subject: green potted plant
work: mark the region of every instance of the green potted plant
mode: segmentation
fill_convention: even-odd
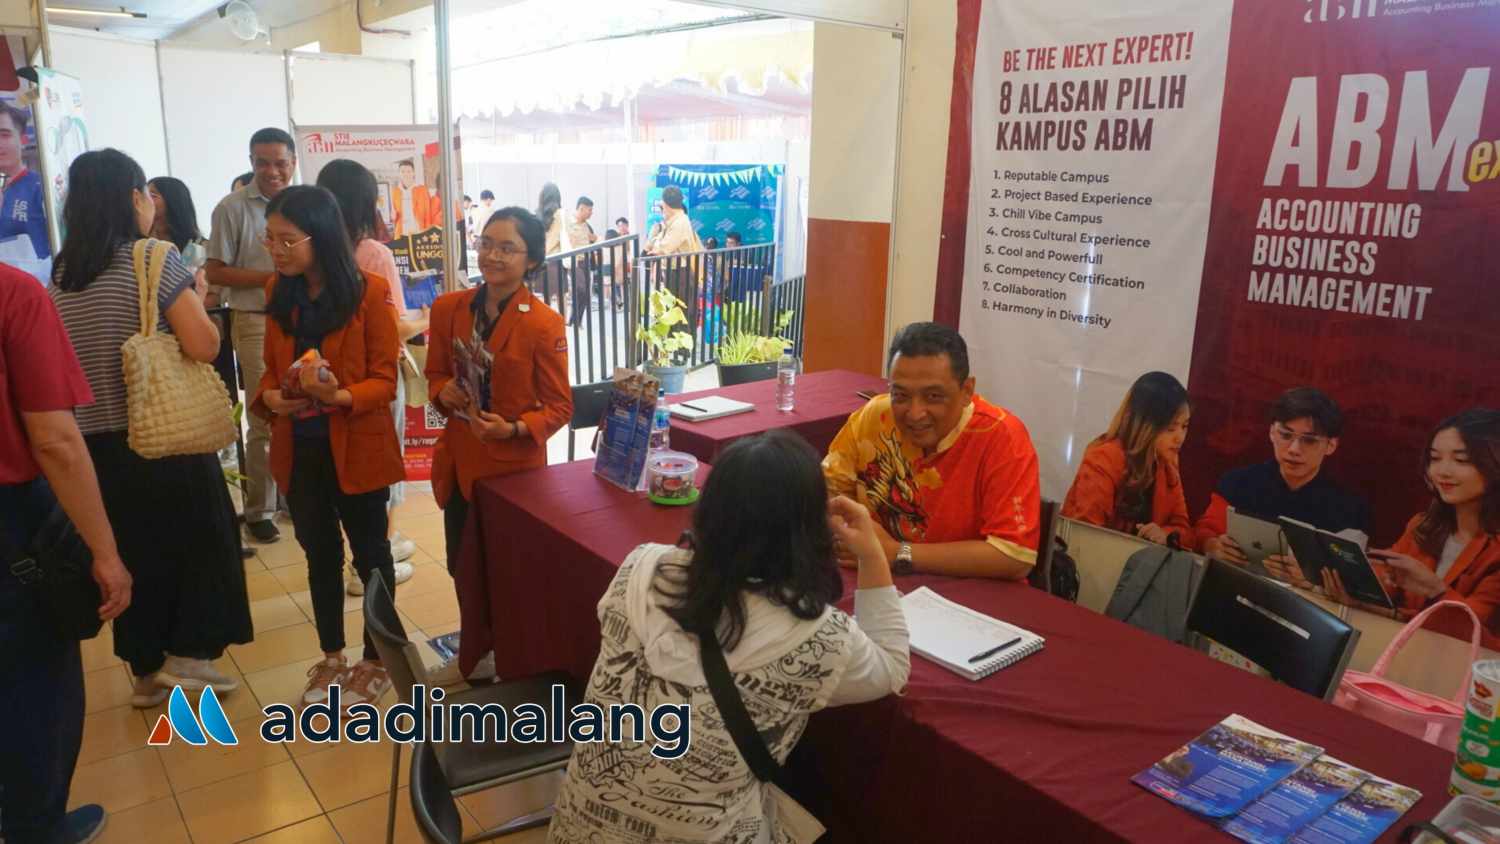
[[[687,366],[677,364],[678,356],[691,353],[695,339],[688,332],[674,329],[687,323],[685,304],[667,288],[661,287],[649,293],[648,326],[637,328],[636,340],[646,344],[647,354],[644,370],[658,379],[666,393],[680,393],[683,389]]]
[[[726,319],[731,327],[720,344],[716,361],[720,386],[726,386],[776,378],[777,363],[785,348],[794,344],[784,336],[794,314],[793,310],[785,310],[778,315],[775,326],[775,335],[767,337],[745,329],[743,320]],[[744,308],[740,303],[733,303],[726,308]]]

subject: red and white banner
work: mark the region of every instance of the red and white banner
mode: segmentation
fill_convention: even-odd
[[[1324,390],[1345,409],[1346,429],[1330,474],[1372,504],[1371,545],[1387,548],[1432,499],[1420,465],[1438,421],[1463,409],[1500,403],[1500,290],[1490,252],[1500,230],[1499,1],[1474,0],[960,0],[948,171],[935,319],[959,327],[969,341],[980,390],[1027,421],[1041,455],[1045,494],[1061,500],[1088,442],[1103,432],[1130,383],[1148,370],[1168,370],[1186,383],[1194,405],[1191,431],[1181,462],[1190,510],[1196,519],[1225,470],[1268,460],[1267,409],[1282,390],[1307,384]]]

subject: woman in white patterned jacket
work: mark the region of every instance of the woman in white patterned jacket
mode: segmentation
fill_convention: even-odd
[[[810,713],[826,707],[874,700],[904,688],[910,669],[908,634],[897,591],[867,510],[847,498],[828,499],[817,453],[795,434],[778,431],[736,442],[716,462],[698,503],[688,549],[648,543],[630,553],[599,604],[602,644],[585,699],[601,708],[633,703],[649,714],[658,706],[691,706],[690,743],[679,758],[659,758],[649,740],[576,744],[549,831],[549,842],[780,842],[792,840],[772,789],[760,782],[737,749],[709,690],[695,630],[714,630],[744,706],[775,760],[782,764],[804,732]],[[833,606],[843,589],[834,553],[835,538],[851,549],[859,561],[854,619]]]

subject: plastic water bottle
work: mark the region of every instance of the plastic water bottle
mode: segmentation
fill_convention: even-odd
[[[664,389],[659,389],[658,397],[653,419],[649,451],[661,451],[669,449],[670,415]]]
[[[792,412],[795,405],[795,384],[797,373],[797,361],[794,355],[793,347],[787,346],[779,360],[777,366],[776,405],[779,412]]]

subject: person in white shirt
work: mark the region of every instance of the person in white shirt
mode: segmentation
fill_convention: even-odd
[[[621,703],[691,706],[690,735],[680,758],[659,759],[650,741],[575,744],[548,833],[548,842],[613,842],[782,841],[785,837],[773,797],[739,753],[708,688],[699,651],[700,634],[716,635],[744,706],[777,763],[784,763],[815,710],[873,700],[904,688],[910,671],[908,632],[898,593],[868,511],[848,498],[828,499],[818,456],[804,439],[783,430],[737,441],[721,455],[703,489],[684,547],[644,544],[628,555],[598,606],[602,634],[601,651],[590,678],[586,700],[606,710]],[[841,597],[842,583],[834,553],[835,537],[857,555],[858,569],[854,619],[832,605]]]

